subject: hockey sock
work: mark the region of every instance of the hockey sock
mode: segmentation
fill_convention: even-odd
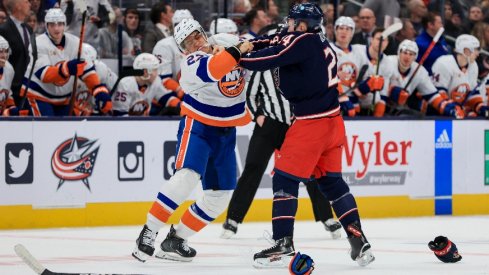
[[[184,168],[184,169],[179,170],[170,178],[169,182],[163,185],[147,216],[147,226],[153,231],[158,231],[167,222],[169,218],[178,207],[191,193],[200,179],[200,175],[192,170]]]
[[[351,234],[347,229],[349,225],[356,221],[361,230],[360,219],[357,207],[356,202],[353,196],[349,191],[349,187],[348,186],[342,177],[326,177],[319,178],[319,188],[323,193],[331,202],[331,204],[339,220],[346,232],[349,237]]]
[[[225,190],[221,191],[207,190],[204,192],[204,196],[191,205],[185,212],[182,217],[179,224],[176,229],[176,235],[184,239],[186,239],[198,232],[210,223],[222,213],[228,205],[231,191]]]
[[[272,217],[273,239],[278,240],[288,236],[293,237],[295,217],[297,211],[298,201],[297,203],[298,189],[298,181],[288,178],[280,174],[275,173],[273,177],[273,189],[274,193],[273,204]]]

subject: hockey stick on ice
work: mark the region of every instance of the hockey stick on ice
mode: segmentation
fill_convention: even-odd
[[[81,58],[83,41],[84,41],[85,28],[87,13],[87,5],[85,1],[86,0],[77,0],[78,9],[83,12],[82,13],[82,18],[79,41],[78,49],[77,58],[80,61]],[[76,95],[78,76],[75,76],[71,95],[70,99],[69,116],[73,115],[75,101]]]
[[[418,64],[412,75],[410,77],[407,83],[405,84],[404,89],[405,91],[407,88],[414,78],[419,69],[424,63],[427,58],[430,54],[436,43],[437,43],[444,31],[444,29],[445,28],[441,27],[436,34],[431,42],[429,46],[423,55],[418,63]]]
[[[403,25],[401,22],[397,22],[386,28],[382,33],[380,38],[380,42],[378,48],[377,64],[376,69],[376,74],[374,75],[378,76],[379,75],[380,63],[382,59],[383,55],[382,54],[382,44],[384,39],[388,39],[389,36],[394,33],[402,29]],[[370,111],[373,111],[374,106],[375,102],[375,98],[376,98],[379,91],[375,91],[374,95],[373,96]]]
[[[16,253],[23,261],[26,264],[35,272],[40,275],[138,275],[138,274],[116,274],[96,273],[71,273],[55,272],[48,269],[41,264],[22,244],[18,244],[14,246],[14,250]],[[145,275],[143,274],[139,274],[139,275]]]

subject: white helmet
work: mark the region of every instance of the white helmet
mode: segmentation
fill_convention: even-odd
[[[218,18],[217,21],[217,31],[216,28],[216,20],[212,21],[209,28],[209,32],[213,35],[215,34],[222,33],[236,34],[238,33],[238,29],[236,24],[233,20],[226,18]]]
[[[459,35],[456,39],[455,46],[455,52],[459,53],[460,54],[464,54],[464,49],[467,48],[472,52],[476,51],[474,50],[480,47],[480,43],[478,39],[472,35],[465,34],[461,34],[463,35]]]
[[[172,19],[172,23],[174,27],[178,24],[184,19],[194,19],[193,15],[191,13],[188,9],[180,9],[175,11],[173,16]]]
[[[149,71],[154,70],[159,68],[160,64],[160,62],[158,58],[152,54],[148,53],[142,53],[137,56],[136,57],[133,63],[133,68],[136,69],[146,69]]]
[[[352,28],[352,33],[356,32],[355,31],[355,24],[354,20],[350,17],[344,16],[340,16],[335,22],[334,27],[335,31],[337,27],[340,26],[346,26]]]
[[[53,9],[49,9],[46,14],[44,20],[46,24],[49,23],[59,23],[59,22],[67,24],[66,23],[66,17],[63,11],[59,8],[51,8]]]
[[[4,50],[6,49],[8,50],[8,54],[6,58],[8,61],[9,56],[11,52],[9,44],[7,40],[2,36],[0,36],[0,50]]]
[[[406,39],[399,44],[397,54],[399,55],[401,51],[405,51],[405,50],[413,52],[416,54],[416,58],[417,58],[419,50],[418,46],[417,46],[416,42]]]
[[[81,57],[92,62],[94,62],[97,58],[97,52],[95,48],[89,44],[85,43],[83,43],[82,46],[82,53]]]
[[[185,46],[184,48],[183,42],[187,37],[195,31],[202,33],[207,41],[207,37],[204,30],[199,23],[199,22],[193,19],[183,19],[175,28],[174,34],[174,38],[180,50],[183,52],[185,51]]]

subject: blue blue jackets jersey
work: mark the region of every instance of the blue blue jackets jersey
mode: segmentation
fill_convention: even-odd
[[[246,69],[258,71],[272,70],[272,74],[275,82],[279,87],[283,95],[291,104],[294,113],[297,118],[302,117],[311,118],[317,115],[328,113],[333,110],[337,109],[339,105],[337,88],[338,82],[336,60],[336,54],[322,34],[294,32],[267,37],[260,37],[252,41],[254,45],[254,51],[248,54],[240,60],[240,65]]]
[[[444,37],[442,35],[437,43],[436,43],[428,57],[426,59],[423,65],[427,70],[430,76],[433,74],[431,69],[434,63],[439,57],[450,53],[448,45]],[[421,34],[416,37],[416,42],[418,46],[419,50],[418,56],[416,61],[419,62],[421,58],[427,50],[433,39],[425,30]]]

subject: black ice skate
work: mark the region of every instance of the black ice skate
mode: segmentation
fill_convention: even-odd
[[[357,222],[348,225],[347,231],[353,234],[347,238],[351,246],[351,250],[350,253],[352,260],[356,261],[360,266],[365,266],[376,260],[371,251],[371,246],[368,242],[365,236],[359,226]]]
[[[326,231],[330,232],[333,239],[339,239],[341,236],[341,224],[333,219],[329,219],[324,222],[323,223]]]
[[[295,254],[292,237],[285,237],[281,239],[275,241],[275,245],[267,249],[262,250],[254,255],[254,261],[253,266],[257,268],[263,268],[284,267],[288,266],[289,262]]]
[[[145,262],[149,257],[153,255],[155,249],[154,246],[155,240],[157,236],[158,232],[154,232],[147,227],[145,224],[137,240],[136,241],[136,247],[133,252],[132,255],[134,257],[138,260],[142,262]]]
[[[176,235],[176,231],[172,225],[166,239],[162,242],[160,246],[161,250],[157,252],[156,257],[158,258],[172,260],[177,261],[190,262],[196,255],[196,250],[192,248],[187,245],[187,241],[181,238]]]
[[[228,239],[235,235],[237,232],[238,223],[235,221],[231,219],[226,219],[226,220],[223,225],[223,231],[220,237],[224,239]]]

